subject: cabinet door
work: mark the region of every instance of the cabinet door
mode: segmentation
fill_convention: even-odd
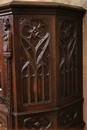
[[[59,91],[58,92],[58,105],[60,110],[58,112],[58,124],[60,128],[67,128],[72,126],[76,124],[77,123],[82,121],[82,106],[83,102],[82,91],[82,22],[81,18],[77,17],[63,16],[58,16],[58,20],[57,18],[59,24],[58,28],[59,32],[59,49],[58,54],[60,55],[57,55],[59,60],[59,70],[57,74],[59,78],[59,81],[57,85]]]
[[[59,57],[60,67],[59,76],[59,80],[60,86],[59,84],[60,92],[58,95],[59,99],[59,102],[57,103],[62,104],[71,103],[71,101],[73,102],[80,99],[82,100],[82,22],[81,18],[69,17],[58,17],[59,27],[60,37],[59,48]]]
[[[56,53],[54,48],[55,48],[55,23],[55,16],[44,16],[38,15],[40,16],[35,15],[31,16],[30,15],[28,16],[15,16],[16,21],[15,24],[15,28],[14,28],[17,35],[15,35],[15,48],[14,53],[15,51],[15,57],[13,57],[15,62],[16,85],[16,86],[13,87],[16,88],[17,94],[16,96],[18,97],[17,101],[18,103],[18,107],[21,109],[18,111],[23,110],[38,110],[55,107],[57,102],[56,93],[56,80],[55,75],[56,69],[55,65],[56,65],[55,59],[56,57],[55,53]]]

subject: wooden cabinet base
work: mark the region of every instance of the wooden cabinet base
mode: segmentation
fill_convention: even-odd
[[[84,130],[85,123],[83,121],[79,123],[68,129],[69,130]]]
[[[22,2],[14,1],[0,6],[0,124],[1,128],[5,130],[72,130],[80,130],[84,126],[83,117],[83,97],[82,74],[83,74],[82,70],[82,19],[85,12],[84,8],[71,6],[56,3],[44,2]]]

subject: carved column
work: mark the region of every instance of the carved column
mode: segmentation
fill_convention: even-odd
[[[8,129],[10,130],[11,128],[11,80],[12,66],[12,43],[11,45],[12,41],[12,33],[10,27],[10,23],[9,18],[5,18],[7,19],[4,19],[4,29],[3,27],[4,31],[3,41],[4,39],[3,46],[3,57],[5,58],[6,64],[6,75],[7,79],[6,80],[7,84],[6,89],[7,87],[7,97],[6,101],[7,99],[6,103],[8,111]]]

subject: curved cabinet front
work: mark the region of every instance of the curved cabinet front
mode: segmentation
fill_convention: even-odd
[[[14,1],[0,7],[0,68],[0,129],[3,130],[66,130],[70,128],[77,130],[81,128],[84,124],[83,117],[83,100],[82,72],[82,20],[85,10],[82,8],[63,5],[57,3],[31,2],[20,2]]]

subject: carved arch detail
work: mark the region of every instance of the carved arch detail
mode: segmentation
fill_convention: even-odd
[[[61,91],[60,96],[61,100],[63,97],[67,97],[71,95],[75,95],[77,92],[77,21],[64,20],[60,20],[60,25],[59,23],[60,29],[60,85]]]
[[[23,98],[23,103],[29,103],[27,104],[34,103],[45,102],[50,100],[50,89],[49,85],[50,77],[50,67],[49,63],[50,57],[49,47],[50,39],[50,34],[47,27],[46,23],[39,19],[33,18],[28,18],[30,19],[25,19],[21,20],[20,24],[20,28],[21,46],[21,70],[22,80]]]

